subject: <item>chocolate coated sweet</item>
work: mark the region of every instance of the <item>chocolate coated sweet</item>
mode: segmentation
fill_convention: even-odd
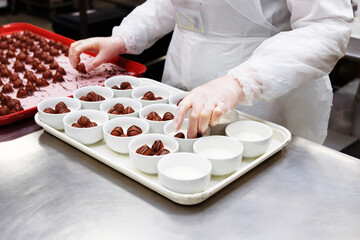
[[[77,123],[82,127],[87,127],[90,123],[91,122],[90,119],[85,116],[81,116],[78,120]]]
[[[10,72],[11,73],[9,69],[4,65],[0,65],[0,76],[2,77],[6,77],[10,76]]]
[[[168,112],[167,112],[165,113],[164,113],[163,117],[163,121],[166,121],[174,119],[174,115],[172,113]]]
[[[44,87],[49,85],[49,83],[45,80],[47,79],[41,78],[40,78],[36,80],[36,86],[40,87]]]
[[[118,104],[115,104],[113,108],[115,108],[121,115],[124,111],[124,107],[123,104],[119,103],[116,103]]]
[[[32,92],[36,91],[36,89],[33,83],[29,81],[28,81],[25,87],[25,89],[29,92],[27,93],[32,93]]]
[[[27,56],[23,51],[20,51],[18,55],[16,55],[16,59],[20,61],[25,61],[25,60]]]
[[[54,70],[58,68],[59,68],[59,66],[57,62],[56,61],[52,61],[54,62],[50,63],[49,68],[50,66],[50,69]]]
[[[55,111],[58,112],[62,109],[68,109],[67,105],[62,101],[58,103],[55,105]]]
[[[45,63],[49,64],[53,62],[54,62],[54,58],[52,56],[48,55],[47,55],[44,61],[45,61]]]
[[[94,99],[93,97],[93,101],[102,101],[106,99],[102,96],[97,94],[95,97]]]
[[[42,77],[45,79],[51,79],[53,77],[52,73],[50,69],[46,69],[42,74]]]
[[[77,128],[82,128],[78,123],[74,123],[70,126]]]
[[[40,63],[39,63],[37,67],[36,68],[38,73],[42,73],[42,72],[46,71],[46,67]]]
[[[164,148],[164,145],[161,140],[156,140],[153,144],[151,149],[155,154]]]
[[[9,58],[14,58],[16,56],[14,51],[10,50],[8,50],[6,54],[6,57]]]
[[[129,114],[135,112],[134,109],[129,106],[125,108],[123,112],[125,114]]]
[[[66,72],[64,68],[62,67],[58,67],[56,70],[56,72],[58,72],[62,75],[66,75]]]
[[[151,112],[147,115],[147,119],[153,121],[162,121],[162,119],[159,115],[159,114],[153,111]]]
[[[2,93],[8,93],[13,92],[13,90],[12,86],[8,83],[4,85],[3,85],[2,89]]]
[[[128,136],[133,136],[141,134],[142,132],[141,128],[137,126],[133,125],[132,126],[128,128],[127,133]]]
[[[110,134],[114,136],[119,136],[123,134],[124,133],[122,128],[118,126],[119,127],[116,127],[112,130]]]
[[[130,83],[128,82],[122,82],[120,86],[120,89],[123,90],[132,89],[132,87]]]
[[[59,41],[58,40],[55,44],[55,48],[58,49],[62,49],[63,48],[63,44]]]
[[[174,137],[179,138],[185,139],[185,137],[184,133],[180,132],[178,132],[178,133],[174,135]]]
[[[19,98],[24,98],[28,96],[29,95],[27,91],[24,87],[21,87],[18,91],[16,96]]]
[[[112,108],[107,112],[110,114],[114,114],[119,115],[120,113],[117,109],[113,108]]]
[[[6,105],[7,105],[10,109],[15,107],[17,105],[21,105],[20,101],[16,99],[12,99],[8,100]]]
[[[90,122],[88,126],[86,127],[90,127],[88,128],[93,127],[99,126],[94,122]]]
[[[136,153],[143,155],[147,155],[149,156],[153,155],[152,151],[149,146],[147,146],[146,144],[142,146],[136,150]]]
[[[19,88],[24,86],[22,80],[18,79],[13,82],[13,87],[15,88]]]
[[[9,81],[12,82],[17,81],[15,80],[20,80],[20,78],[18,74],[16,73],[12,73],[9,77]]]
[[[154,100],[155,99],[155,95],[150,91],[147,92],[143,95],[142,100]]]
[[[116,90],[120,90],[120,88],[116,85],[112,86],[111,88]]]
[[[6,65],[10,64],[10,63],[6,57],[5,56],[1,56],[0,59],[1,64],[5,64]]]
[[[159,156],[161,155],[165,155],[170,153],[171,152],[167,149],[164,148],[162,149],[158,152],[155,154]]]
[[[59,82],[64,82],[64,78],[63,77],[60,73],[56,72],[53,77],[53,81],[54,83]]]
[[[84,64],[85,63],[80,63],[76,68],[77,71],[81,73],[86,74],[87,72],[86,73],[86,68]]]
[[[18,112],[24,110],[22,106],[20,105],[16,105],[15,107],[11,109],[12,114],[13,113]]]
[[[45,113],[52,114],[56,114],[56,111],[52,108],[48,107],[44,109],[43,112]]]
[[[70,112],[70,109],[66,108],[62,109],[61,109],[56,113],[61,114]]]
[[[32,65],[33,70],[34,69],[38,69],[37,68],[40,63],[38,60],[34,60],[31,65]]]
[[[51,39],[50,39],[48,43],[49,46],[54,46],[55,45],[55,41]]]
[[[0,49],[7,49],[8,47],[8,43],[4,41],[3,41],[1,42],[0,43]]]
[[[49,54],[52,56],[59,56],[60,54],[58,50],[53,47],[51,47],[49,51]]]
[[[13,67],[16,73],[17,72],[21,72],[25,71],[25,66],[21,61],[17,60],[16,60]]]
[[[25,63],[28,64],[32,64],[34,60],[34,58],[28,55],[27,56],[25,60]]]

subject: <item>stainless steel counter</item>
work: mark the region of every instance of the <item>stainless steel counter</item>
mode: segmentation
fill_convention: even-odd
[[[0,143],[0,239],[184,239],[337,239],[359,239],[360,233],[360,160],[329,149],[300,138],[295,137],[287,147],[264,163],[199,205],[185,206],[176,204],[112,169],[41,130],[23,137]]]

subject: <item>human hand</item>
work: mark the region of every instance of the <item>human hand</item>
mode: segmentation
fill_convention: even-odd
[[[228,113],[237,106],[240,101],[245,97],[241,86],[239,82],[231,76],[227,75],[228,76],[221,77],[195,88],[179,103],[173,123],[174,130],[178,131],[180,128],[187,112],[191,108],[187,133],[187,138],[196,138],[197,133],[205,133],[209,125],[215,126],[223,115]]]
[[[95,37],[77,41],[71,44],[69,51],[69,59],[72,66],[73,66],[75,69],[80,62],[80,54],[86,51],[93,51],[97,53],[97,56],[90,61],[85,65],[86,69],[86,72],[90,72],[101,64],[121,54],[126,52],[126,47],[124,42],[121,37],[115,36],[111,37]]]

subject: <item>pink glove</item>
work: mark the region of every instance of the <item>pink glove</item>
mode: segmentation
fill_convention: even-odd
[[[195,88],[180,102],[173,122],[173,128],[177,131],[179,130],[183,122],[185,116],[189,109],[191,108],[188,131],[187,132],[188,138],[195,138],[198,132],[201,133],[205,133],[209,125],[214,126],[219,122],[221,116],[228,113],[237,106],[240,101],[245,97],[241,86],[239,82],[231,76],[227,76],[221,77]]]
[[[73,66],[75,69],[80,62],[80,54],[86,51],[93,51],[99,54],[95,57],[90,62],[86,63],[86,71],[90,72],[101,64],[119,55],[120,54],[125,53],[126,49],[125,44],[121,37],[117,36],[113,36],[111,37],[96,37],[82,40],[72,43],[70,47],[69,54],[69,59],[72,66]]]

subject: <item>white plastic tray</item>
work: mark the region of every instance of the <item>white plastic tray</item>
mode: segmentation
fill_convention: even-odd
[[[37,124],[44,128],[44,130],[67,143],[89,155],[109,166],[158,193],[177,203],[185,205],[191,205],[199,203],[205,200],[264,161],[287,145],[291,139],[291,133],[285,128],[276,124],[256,118],[247,114],[239,112],[240,119],[248,119],[263,122],[272,128],[274,133],[269,146],[264,154],[256,158],[244,158],[236,171],[227,175],[219,177],[211,177],[210,185],[202,192],[194,194],[182,194],[174,192],[161,186],[157,175],[150,175],[142,172],[136,169],[128,155],[116,153],[107,146],[104,140],[92,145],[84,145],[67,136],[63,131],[59,131],[47,125],[39,120],[38,114],[35,115],[35,120]],[[181,91],[177,89],[149,79],[143,79],[143,85],[162,85],[167,87],[174,93]]]

